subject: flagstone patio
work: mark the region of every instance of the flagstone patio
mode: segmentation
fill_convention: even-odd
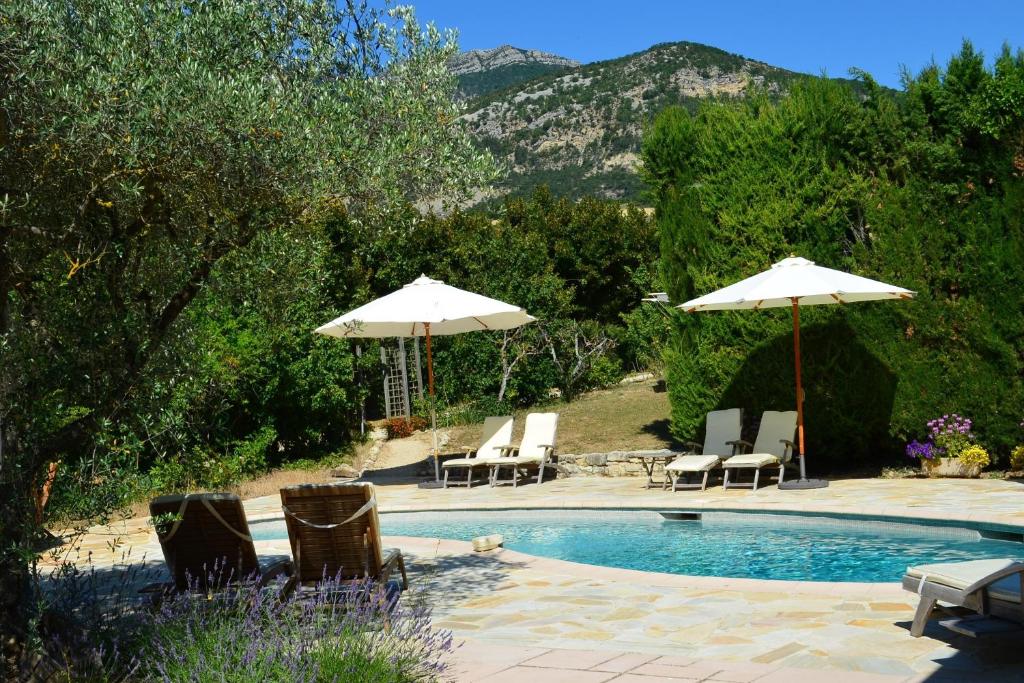
[[[433,606],[436,624],[467,640],[456,656],[456,681],[656,681],[660,680],[787,681],[1024,681],[1024,654],[1019,633],[975,639],[959,636],[932,623],[922,639],[911,638],[906,630],[917,599],[895,584],[824,583],[681,576],[585,565],[530,556],[508,550],[473,553],[469,543],[393,536],[385,541],[400,548],[410,560],[410,599],[426,601]],[[578,478],[510,488],[420,489],[411,484],[377,481],[381,511],[525,508],[549,508],[553,517],[570,508],[720,509],[865,514],[975,522],[1024,527],[1024,483],[995,480],[841,480],[820,491],[780,491],[773,486],[753,492],[720,490],[672,492],[645,489],[640,478]],[[110,564],[130,548],[132,557],[160,561],[160,550],[143,518],[91,530],[81,546],[98,564]],[[281,517],[277,495],[245,502],[251,520]],[[285,540],[256,543],[261,555],[288,555]]]

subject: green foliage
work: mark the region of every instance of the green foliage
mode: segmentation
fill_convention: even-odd
[[[318,220],[325,205],[345,206],[354,219],[377,222],[408,203],[438,196],[457,200],[492,176],[493,166],[455,123],[459,111],[446,61],[457,49],[451,36],[418,26],[409,8],[377,9],[360,2],[232,0],[192,5],[89,0],[56,3],[16,0],[0,5],[0,54],[7,85],[0,94],[0,486],[17,493],[0,502],[0,593],[23,596],[25,572],[18,550],[34,540],[34,496],[49,462],[60,462],[51,512],[101,512],[148,485],[137,475],[155,463],[157,482],[225,484],[281,457],[344,449],[359,397],[351,381],[357,365],[348,347],[309,334],[326,310],[350,303],[356,292],[342,283],[350,270],[343,257],[327,258],[345,238],[329,232]],[[16,619],[7,620],[14,598],[0,605],[3,630]]]
[[[457,75],[458,89],[460,96],[470,99],[481,97],[495,92],[504,90],[544,76],[556,76],[567,71],[566,67],[557,65],[537,62],[507,64],[500,67],[488,69],[482,71],[465,73]]]
[[[1005,453],[1014,440],[1015,416],[1024,411],[1021,343],[1024,319],[1020,305],[1024,278],[1024,163],[1024,116],[1008,114],[1004,104],[1015,99],[1024,69],[1024,56],[1004,51],[991,72],[967,45],[945,70],[931,68],[907,82],[907,94],[896,98],[862,74],[859,89],[824,80],[803,82],[778,101],[763,95],[738,102],[708,102],[692,114],[680,109],[667,109],[649,130],[644,147],[645,174],[655,196],[662,237],[662,279],[677,302],[750,276],[793,252],[824,265],[899,284],[919,293],[915,301],[801,309],[808,452],[822,464],[876,463],[893,457],[899,445],[934,413],[974,414],[979,439]],[[794,405],[790,313],[784,310],[680,316],[666,362],[675,433],[684,438],[696,433],[707,411],[717,406],[743,406],[750,415]]]
[[[652,357],[657,336],[645,337],[624,321],[649,322],[643,313],[622,317],[636,309],[647,290],[657,245],[653,222],[642,210],[616,202],[591,198],[576,202],[555,198],[544,188],[527,199],[509,198],[494,219],[481,212],[454,212],[446,217],[409,215],[402,226],[395,225],[385,237],[370,230],[347,247],[353,249],[352,261],[365,270],[369,290],[378,295],[388,293],[424,273],[453,285],[522,306],[541,321],[515,332],[480,333],[436,338],[433,346],[437,395],[445,405],[454,405],[500,394],[504,365],[511,367],[501,400],[518,407],[547,400],[549,388],[558,387],[567,398],[591,386],[601,386],[620,377],[623,366],[634,366]],[[577,355],[576,340],[601,345],[598,353]],[[631,339],[622,356],[615,355],[620,338]],[[344,215],[332,219],[344,224]]]

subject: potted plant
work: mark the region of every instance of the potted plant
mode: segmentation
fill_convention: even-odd
[[[983,467],[989,464],[989,456],[986,450],[974,442],[974,436],[971,430],[972,423],[970,419],[953,413],[927,422],[928,438],[925,442],[912,441],[906,448],[906,454],[913,459],[919,459],[923,473],[931,477],[978,477]]]

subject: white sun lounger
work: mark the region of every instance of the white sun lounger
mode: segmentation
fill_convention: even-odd
[[[671,478],[673,492],[680,488],[705,490],[711,470],[719,466],[723,459],[735,455],[736,445],[741,439],[741,409],[736,408],[708,412],[706,420],[705,438],[703,444],[691,441],[686,443],[691,449],[691,453],[680,456],[666,466],[666,471]],[[701,484],[677,484],[680,476],[688,477],[697,473],[704,473]]]
[[[908,568],[902,582],[904,589],[919,594],[920,600],[910,630],[911,636],[920,637],[938,601],[973,610],[983,615],[990,615],[1024,624],[1024,607],[1021,602],[1024,591],[1024,562],[1010,559],[991,559],[923,565]]]
[[[558,418],[558,413],[529,413],[526,418],[524,433],[519,447],[509,444],[502,447],[505,456],[490,460],[491,470],[491,487],[510,482],[516,488],[520,473],[526,474],[534,467],[538,468],[536,483],[542,483],[545,469],[555,465],[550,461],[555,452]],[[511,479],[501,480],[499,476],[501,468],[509,468],[513,471]]]
[[[784,482],[784,466],[791,460],[794,448],[793,439],[797,424],[797,411],[764,411],[756,439],[753,445],[741,440],[736,445],[753,448],[751,452],[733,456],[722,462],[725,473],[723,479],[723,489],[727,489],[729,485],[730,470],[754,469],[753,483],[740,484],[733,482],[732,487],[747,487],[757,490],[761,468],[778,467],[778,483]]]
[[[444,473],[443,485],[446,489],[449,484],[449,473],[452,468],[467,468],[467,478],[464,485],[471,489],[474,468],[481,467],[486,468],[490,474],[491,461],[502,455],[502,447],[511,441],[513,429],[513,416],[492,416],[486,418],[483,424],[482,434],[480,444],[476,449],[465,447],[466,457],[445,461],[443,465]],[[453,480],[452,484],[457,485]]]

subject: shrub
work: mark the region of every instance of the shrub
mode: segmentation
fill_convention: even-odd
[[[409,418],[399,417],[387,420],[386,425],[387,434],[389,439],[396,439],[409,437],[416,431],[423,429],[427,426],[427,422],[424,418],[417,416],[413,416]]]
[[[1011,416],[1024,411],[1024,310],[1020,306],[1024,276],[1024,185],[1016,161],[1024,152],[1019,132],[1024,124],[1021,110],[996,111],[1024,73],[1024,64],[1005,51],[990,70],[968,45],[945,69],[929,67],[896,98],[865,76],[857,88],[821,78],[799,82],[779,99],[757,94],[742,100],[706,100],[695,114],[669,107],[657,118],[643,142],[643,169],[656,201],[661,240],[662,283],[674,301],[681,302],[751,276],[792,252],[827,266],[904,286],[919,293],[914,301],[801,308],[808,452],[825,465],[847,467],[890,459],[922,422],[948,404],[985,419],[972,428],[985,443],[1007,451],[1019,439]],[[708,409],[740,406],[753,413],[793,406],[793,351],[789,311],[769,311],[682,315],[665,358],[674,434],[683,439],[698,431]]]
[[[966,467],[971,467],[978,466],[983,468],[990,463],[990,458],[988,452],[982,447],[978,445],[970,445],[960,451],[958,457],[961,463]]]
[[[1012,470],[1017,471],[1024,470],[1024,445],[1019,445],[1014,448],[1010,455],[1010,466]]]

